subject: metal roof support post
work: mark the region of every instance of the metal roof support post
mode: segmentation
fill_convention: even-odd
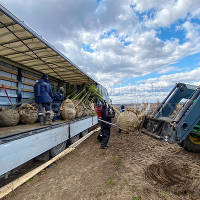
[[[22,73],[20,68],[18,68],[18,72],[17,79],[18,80],[17,87],[18,87],[17,92],[17,101],[18,103],[22,101]]]

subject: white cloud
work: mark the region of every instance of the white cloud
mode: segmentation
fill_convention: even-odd
[[[156,9],[154,8],[158,9],[162,8],[163,4],[166,4],[167,1],[165,0],[155,0],[157,1],[153,0],[134,0],[132,1],[135,7],[135,10],[142,12],[147,11],[151,9]]]
[[[181,82],[198,86],[200,83],[199,79],[200,75],[200,68],[198,68],[191,71],[184,72],[171,74],[169,75],[163,75],[158,78],[153,78],[145,80],[145,82],[136,85],[132,85],[115,88],[111,88],[111,96],[112,96],[115,103],[119,103],[119,102],[123,103],[150,102],[154,102],[161,101],[166,97],[169,92],[174,86],[176,83]]]
[[[135,82],[135,86],[131,85],[133,94],[125,87],[122,89],[127,92],[118,93],[118,88],[111,92],[114,102],[125,101],[143,100],[147,101],[160,99],[166,95],[168,90],[177,81],[184,81],[192,82],[194,77],[196,82],[198,82],[196,74],[200,75],[198,70],[185,73],[180,68],[171,66],[184,57],[200,52],[200,26],[191,22],[194,17],[200,17],[200,0],[113,0],[104,0],[98,5],[95,0],[56,0],[44,0],[38,1],[28,0],[24,1],[20,0],[2,0],[3,3],[21,19],[30,25],[62,51],[66,56],[98,81],[110,89],[118,84],[127,83],[129,79],[155,73],[159,74],[159,78],[143,80],[143,83],[139,82]],[[179,39],[170,39],[162,40],[158,37],[159,27],[169,26],[181,19],[186,20],[177,26],[177,30],[185,32],[184,42],[180,43]],[[95,52],[87,52],[82,48],[82,44],[87,44]],[[115,29],[116,33],[102,39],[102,35],[111,31]],[[175,70],[180,72],[169,75],[164,75]],[[144,20],[139,19],[138,13],[144,15]],[[125,42],[129,42],[126,47]],[[147,14],[151,11],[152,15]]]
[[[200,0],[194,0],[190,1],[186,0],[176,0],[178,1],[172,0],[174,1],[165,1],[165,3],[163,3],[162,8],[156,13],[155,18],[146,22],[146,25],[149,26],[169,26],[173,23],[180,19],[184,19],[190,15],[192,14],[190,13],[196,12],[195,16],[196,15],[199,14],[199,8]]]
[[[94,74],[97,80],[104,84],[108,82],[112,85],[124,80],[124,78],[132,78],[154,72],[165,73],[175,69],[169,66],[185,56],[199,52],[200,46],[200,42],[199,27],[195,27],[187,21],[182,27],[186,32],[187,41],[180,45],[177,40],[167,41],[163,41],[157,38],[155,30],[146,31],[140,34],[136,33],[128,36],[127,40],[133,42],[128,46],[124,46],[120,41],[120,39],[113,36],[100,40],[99,38],[102,32],[79,32],[79,34],[75,40],[68,40],[63,43],[66,50],[66,55],[74,61],[90,74]],[[89,43],[94,51],[93,53],[87,52],[83,50],[80,51],[82,41],[83,43]]]

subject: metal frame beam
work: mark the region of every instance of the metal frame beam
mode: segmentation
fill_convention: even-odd
[[[0,43],[0,46],[14,43],[19,42],[21,41],[17,39],[9,41],[2,43]],[[20,39],[24,41],[31,39],[34,39],[36,37],[32,36],[29,36],[31,37],[25,37]],[[15,46],[15,48],[16,48],[16,47]]]
[[[14,21],[17,25],[17,29],[18,30],[14,31],[7,26],[5,25],[9,25],[0,21],[0,24],[6,28],[9,32],[9,34],[13,34],[18,40],[16,40],[20,42],[29,50],[27,51],[21,51],[21,52],[11,48],[7,47],[8,48],[16,52],[10,52],[5,55],[1,55],[12,60],[19,63],[20,64],[18,65],[23,64],[16,60],[23,54],[24,58],[25,59],[29,57],[30,57],[34,58],[32,60],[36,59],[40,60],[52,70],[48,71],[49,73],[53,71],[52,75],[53,74],[55,74],[62,79],[62,74],[56,73],[58,72],[54,69],[61,68],[66,69],[65,71],[73,72],[82,76],[86,76],[86,79],[96,82],[95,81],[82,71],[78,66],[73,63],[65,56],[51,45],[47,42],[40,36],[18,19],[8,11],[2,6],[0,4],[0,11],[6,16]],[[65,63],[65,62],[50,62],[43,60],[44,55],[38,56],[34,49],[28,46],[18,35],[19,34],[16,35],[17,32],[22,32],[35,36],[35,38],[39,40],[42,44],[46,45],[46,47],[41,49],[45,49],[48,53],[54,52],[57,53],[60,57],[66,60],[66,65],[62,66],[60,66],[55,63]],[[35,69],[31,66],[27,66],[28,68],[33,69]],[[27,53],[31,53],[32,51],[32,54],[24,54]],[[49,48],[51,51],[48,51]],[[68,62],[69,63],[71,64],[69,66]],[[57,66],[57,68],[53,67]],[[38,67],[38,71],[40,71],[39,69]],[[14,58],[11,57],[14,56]]]
[[[83,77],[69,76],[64,77],[65,80],[70,80],[68,79],[72,80],[76,80],[80,79],[85,80],[89,80],[87,78]]]
[[[65,70],[61,70],[59,71],[56,72],[62,73],[67,71]],[[66,75],[74,74],[76,72],[72,73],[66,73],[68,74],[64,73]],[[52,72],[48,73],[51,74],[52,74]],[[84,74],[81,75],[84,76]],[[62,68],[62,67],[61,66],[61,68]],[[57,68],[56,67],[56,69],[57,69]]]
[[[71,77],[73,78],[69,77],[65,77],[66,82],[67,81],[71,81],[75,80],[79,81],[77,80],[83,80],[87,81],[89,80],[83,77]]]
[[[21,102],[22,98],[22,71],[19,67],[18,70],[17,81],[18,79],[17,85],[18,89],[17,90],[17,101],[18,103]]]
[[[85,75],[80,72],[78,71],[74,71],[78,69],[75,68],[75,70],[71,68],[72,69],[65,68],[68,66],[62,66],[54,65],[58,67],[52,67],[55,69],[61,68],[65,69],[65,71],[73,72],[84,76]],[[27,65],[27,67],[31,67],[36,70],[43,70],[46,68],[42,67],[44,68],[38,68],[36,67],[40,65],[30,66]],[[50,72],[52,71],[46,73],[51,74],[55,72]],[[52,64],[51,62],[52,66],[54,66],[53,62]]]
[[[68,75],[64,74],[63,76],[64,78],[68,77],[72,77],[83,78],[88,79],[85,77],[80,75],[70,74]]]
[[[47,62],[51,65],[56,67],[54,67],[55,69],[60,68],[64,68],[68,66],[68,69],[70,66],[72,70],[74,68],[69,62],[68,64],[65,60],[66,64],[67,65],[61,66],[57,65],[51,62]],[[38,68],[42,66],[47,66],[45,64],[41,65],[37,65],[39,64],[35,65],[29,65],[29,66]],[[60,62],[60,64],[61,64],[61,63]],[[75,69],[76,69],[76,68],[75,67]]]
[[[55,65],[56,64],[61,64],[67,62],[65,61],[54,61],[46,62],[45,60],[45,64]],[[27,65],[28,66],[34,67],[39,65]],[[25,65],[26,65],[27,62],[27,64],[29,63],[28,60],[26,62],[26,63],[25,63],[21,62]],[[37,61],[39,60],[37,59],[32,59],[32,62],[34,62],[34,60]],[[62,67],[64,66],[59,66],[56,68]],[[19,60],[18,62],[20,62]],[[42,58],[42,57],[41,56],[41,58]],[[56,65],[56,66],[57,66],[58,65]]]
[[[44,61],[39,57],[38,56],[34,51],[34,50],[30,48],[27,44],[16,35],[16,31],[14,32],[10,29],[7,27],[5,28],[11,33],[23,43],[27,49],[29,49],[37,58],[43,62],[46,62]],[[47,64],[52,71],[54,71],[54,69],[50,68],[52,67]],[[61,75],[60,77],[59,73],[58,76],[62,79],[63,79]],[[4,25],[3,22],[0,21],[0,23]],[[23,31],[25,30],[23,29],[22,29]],[[56,71],[55,72],[56,74]]]
[[[0,25],[0,28],[3,28],[11,26],[18,24],[17,23],[13,21],[14,22],[8,23],[7,23],[4,25]]]
[[[21,62],[19,63],[27,61],[36,60],[33,58],[31,59],[27,59],[21,60],[17,60],[17,62]],[[40,58],[49,58],[54,57],[58,57],[60,56],[56,54],[54,55],[42,57]]]
[[[13,34],[25,32],[22,28],[21,30],[17,30],[14,32],[9,30],[9,31],[0,35],[0,38],[5,36],[8,35],[12,34],[15,33]],[[6,26],[5,27],[6,29],[10,29]],[[3,25],[4,25],[1,21],[0,23]]]
[[[1,56],[10,56],[20,54],[25,54],[26,56],[30,56],[30,57],[32,56],[25,53],[32,52],[30,50],[22,51],[18,51],[14,49],[7,47],[6,48],[13,50],[11,51],[15,51],[15,53],[11,53],[3,55]],[[43,47],[39,48],[34,48],[33,51],[43,50],[49,48],[47,47]],[[2,51],[1,49],[0,52]],[[13,59],[13,58],[9,58],[12,59]],[[17,57],[13,57],[15,58]]]

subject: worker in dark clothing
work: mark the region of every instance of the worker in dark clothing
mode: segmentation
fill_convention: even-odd
[[[97,110],[97,114],[99,119],[103,118],[102,117],[101,115],[101,111],[102,109],[104,104],[106,107],[106,102],[104,101],[100,101],[102,102],[98,105]],[[102,130],[103,130],[102,126],[102,122],[100,122],[101,128],[101,132],[98,134],[97,139],[100,143],[101,142],[103,137]]]
[[[108,147],[108,143],[110,136],[110,131],[111,125],[103,122],[101,124],[102,133],[101,148],[104,149],[107,147]],[[107,109],[106,105],[103,105],[101,112],[102,117],[101,119],[106,122],[111,123],[112,119],[115,115],[114,111],[109,108],[109,106]]]
[[[100,120],[102,118],[101,113],[102,108],[105,103],[103,102],[99,102],[97,106],[97,115]],[[102,132],[102,126],[101,128],[101,132],[98,134],[97,139],[100,143],[102,140],[102,135],[103,137]],[[101,127],[102,123],[102,122],[99,123]]]
[[[49,125],[51,121],[50,118],[51,104],[53,100],[52,88],[50,83],[48,80],[48,76],[47,74],[43,74],[42,78],[36,81],[36,83],[34,86],[34,90],[35,100],[38,105],[38,116],[40,124],[41,125],[42,125],[47,122]],[[44,120],[44,108],[46,112],[46,120]]]
[[[120,109],[120,113],[125,112],[125,106],[123,105],[121,105]]]
[[[54,116],[53,121],[56,120],[58,120],[60,116],[60,107],[62,103],[65,99],[64,88],[62,87],[60,87],[58,91],[56,93],[53,99],[52,109],[54,113]]]
[[[120,109],[120,113],[125,112],[125,106],[123,105],[121,105]],[[118,132],[121,133],[121,129],[119,128]]]

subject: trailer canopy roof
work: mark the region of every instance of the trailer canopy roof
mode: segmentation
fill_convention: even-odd
[[[31,29],[11,13],[0,4],[0,55],[2,58],[6,58],[21,65],[40,72],[45,73],[55,78],[74,84],[92,83],[96,82],[82,71],[66,57],[62,53],[57,50],[40,36]]]

